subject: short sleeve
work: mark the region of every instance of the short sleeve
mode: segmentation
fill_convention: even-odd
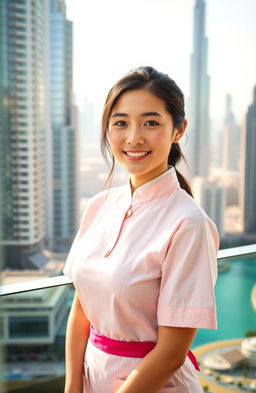
[[[74,239],[71,247],[66,260],[63,270],[63,274],[69,278],[73,281],[72,274],[72,265],[75,253],[76,246],[81,236],[82,222],[77,233]],[[82,221],[83,223],[83,218]]]
[[[76,255],[77,245],[79,241],[91,224],[99,210],[101,203],[103,200],[104,192],[101,192],[90,199],[86,208],[83,214],[79,228],[71,247],[63,269],[64,275],[71,279],[75,285],[72,275],[72,267],[75,256]]]
[[[219,235],[215,224],[206,216],[200,216],[202,217],[185,219],[174,234],[170,242],[166,257],[162,266],[162,273],[157,313],[158,325],[167,326],[185,327],[217,329],[216,307],[215,300],[214,288],[217,278],[218,271],[217,266],[217,255],[219,244]]]

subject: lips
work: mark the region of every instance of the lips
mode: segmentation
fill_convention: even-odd
[[[131,151],[124,151],[125,154],[130,157],[142,157],[146,156],[152,152],[150,151],[144,151],[138,150],[135,150]]]
[[[127,158],[127,159],[132,160],[142,160],[146,158],[151,152],[151,151],[134,150],[130,150],[128,151],[123,151],[123,152]]]

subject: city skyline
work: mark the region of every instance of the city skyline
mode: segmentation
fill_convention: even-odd
[[[38,30],[36,34],[45,35],[44,62],[39,45],[37,48],[39,55],[35,57],[39,63],[35,73],[36,77],[30,81],[26,76],[26,67],[30,67],[33,62],[28,49],[31,44],[29,40],[24,47],[20,37],[27,41],[27,32],[31,22],[21,15],[23,9],[20,4],[8,5],[11,23],[7,26],[15,26],[12,22],[12,18],[22,24],[20,32],[10,30],[10,34],[19,35],[12,42],[14,46],[9,48],[11,54],[10,59],[14,62],[10,69],[10,78],[6,83],[15,86],[14,92],[18,94],[10,105],[11,113],[7,111],[8,91],[2,98],[2,117],[12,115],[12,129],[5,128],[6,135],[11,132],[13,139],[17,131],[17,142],[34,144],[40,153],[35,156],[19,157],[12,164],[16,172],[12,178],[7,167],[5,182],[11,182],[16,186],[18,181],[25,182],[28,175],[31,186],[46,175],[45,202],[44,213],[42,201],[39,209],[41,230],[38,242],[42,240],[44,248],[53,251],[63,251],[62,244],[66,245],[67,252],[76,229],[76,224],[79,220],[77,208],[80,203],[74,203],[79,191],[85,199],[97,193],[107,177],[107,167],[99,161],[95,149],[88,158],[89,141],[93,141],[93,123],[97,124],[95,101],[84,98],[83,107],[85,115],[82,132],[86,136],[79,145],[83,150],[79,176],[83,190],[78,190],[76,166],[78,162],[75,120],[76,114],[72,92],[72,29],[73,23],[66,18],[65,1],[48,0],[43,3],[45,10],[40,8],[40,17],[46,21],[44,30]],[[223,237],[243,232],[237,221],[242,220],[243,209],[238,202],[238,180],[243,174],[235,161],[238,150],[233,147],[235,126],[232,119],[237,119],[233,103],[233,96],[229,93],[225,98],[225,118],[222,122],[219,132],[220,140],[226,143],[218,145],[226,162],[232,157],[233,164],[217,163],[216,156],[211,175],[208,171],[191,174],[203,177],[195,183],[199,188],[194,194],[204,193],[199,199],[206,211],[216,222]],[[204,104],[198,112],[207,114],[208,88],[209,74],[207,64],[208,37],[204,28],[205,11],[197,7],[210,3],[211,0],[193,0],[195,14],[190,15],[193,25],[190,32],[199,39],[194,41],[191,53],[191,70],[192,100],[195,101],[197,90]],[[29,204],[23,196],[21,200],[15,201],[13,205],[16,210],[12,211],[12,203],[10,196],[5,214],[9,215],[9,220],[14,220],[14,228],[19,229],[23,236],[25,232],[37,230],[38,214],[34,214],[33,207],[29,210]],[[44,138],[34,138],[36,130],[30,129],[25,142],[26,129],[32,125],[41,128],[44,133]],[[118,167],[113,185],[123,184],[125,175]],[[44,262],[38,252],[36,256],[30,255],[32,266],[42,266]],[[32,105],[33,97],[30,83],[35,84],[37,108]],[[208,119],[196,137],[197,144],[207,127]],[[34,117],[39,121],[26,126],[24,119]],[[4,72],[9,71],[7,57],[2,64]],[[22,100],[29,98],[27,106],[21,108]],[[24,161],[30,158],[29,167],[25,170]],[[202,151],[205,146],[205,140],[201,141],[199,150]],[[35,188],[38,195],[43,188],[40,184]],[[200,154],[202,169],[206,166],[204,159]],[[11,153],[7,150],[6,163],[10,163],[9,157]],[[85,158],[93,159],[86,168]],[[23,211],[14,214],[21,203]],[[44,158],[45,163],[41,172],[40,163]],[[9,37],[8,33],[2,41],[2,46]],[[15,167],[17,163],[23,168],[22,172]],[[200,58],[201,63],[195,64],[195,57]],[[236,136],[236,141],[240,141],[240,130]],[[250,99],[245,111],[244,117],[252,100]],[[239,160],[244,161],[245,157],[239,154]],[[85,205],[82,199],[81,204],[81,213]],[[217,212],[217,201],[222,209]],[[26,237],[26,241],[30,243],[34,240]],[[21,257],[16,258],[22,267]],[[224,224],[228,215],[229,225]],[[12,106],[16,98],[17,108]],[[219,184],[224,190],[219,193]],[[214,207],[208,207],[212,200]],[[200,107],[200,99],[195,107]],[[34,165],[37,171],[31,172]],[[250,88],[250,96],[254,89]],[[49,159],[53,151],[53,159]],[[27,57],[27,63],[22,59]],[[10,224],[4,236],[10,229]],[[191,0],[184,0],[183,4]],[[194,82],[193,75],[197,75]],[[249,188],[244,186],[245,192]],[[154,2],[149,1],[150,6]],[[3,15],[2,20],[6,22]],[[12,248],[13,253],[17,252]]]
[[[132,64],[132,46],[135,41],[134,56],[138,55],[138,47],[142,48],[138,58],[155,61],[152,65],[173,77],[189,98],[190,57],[192,53],[193,11],[196,3],[206,4],[206,18],[209,24],[205,32],[210,44],[208,51],[210,65],[204,76],[209,76],[213,100],[220,85],[214,71],[214,64],[221,68],[221,60],[213,61],[215,40],[211,26],[219,10],[220,0],[129,0],[111,0],[106,5],[104,0],[4,0],[0,5],[0,43],[2,58],[0,65],[0,140],[5,148],[1,156],[2,170],[0,175],[3,217],[0,221],[0,248],[3,240],[8,247],[9,266],[1,265],[2,314],[0,320],[0,342],[3,348],[2,382],[6,391],[48,392],[55,393],[64,388],[65,370],[65,330],[75,290],[67,277],[61,277],[68,252],[79,222],[78,207],[84,215],[89,198],[99,192],[107,177],[107,166],[99,158],[94,131],[100,128],[101,105],[110,86],[131,67],[144,64]],[[215,133],[211,173],[202,173],[191,181],[194,198],[218,227],[221,245],[216,261],[218,276],[215,289],[218,324],[215,329],[198,329],[191,345],[200,366],[199,380],[204,391],[218,392],[220,388],[231,393],[249,390],[256,383],[255,364],[256,272],[256,176],[256,73],[251,71],[256,68],[255,53],[250,64],[248,53],[248,74],[238,73],[238,84],[228,91],[234,70],[228,75],[223,71],[223,89],[218,103],[212,103],[212,114],[221,113],[220,119],[214,118],[213,129]],[[111,223],[104,229],[99,213],[95,224],[95,236],[84,238],[85,256],[75,253],[85,261],[100,240],[117,233]],[[240,0],[233,0],[230,20],[224,21],[229,1],[223,2],[220,29],[213,32],[219,38],[226,22],[230,27],[236,18],[244,23]],[[156,229],[152,239],[143,234],[146,247],[156,247],[146,260],[146,268],[151,280],[156,255],[160,255],[161,237]],[[178,35],[190,31],[191,47],[173,47],[171,36],[164,58],[159,40],[169,28],[172,36],[177,29],[177,44],[187,41]],[[84,28],[94,22],[102,36],[94,41],[93,34],[84,33],[78,38],[79,25],[83,19]],[[112,186],[124,184],[129,174],[118,164]],[[89,303],[92,288],[97,288],[94,273],[87,277],[89,284],[86,293]],[[125,51],[129,29],[122,39],[122,32],[130,26],[131,46]],[[163,216],[159,209],[152,219],[157,226]],[[75,45],[74,54],[74,84],[72,84],[73,28]],[[247,33],[256,37],[256,27],[248,23]],[[231,350],[242,351],[244,357],[230,356]],[[117,40],[110,46],[104,45],[110,35]],[[74,92],[82,113],[79,130],[79,113],[74,97]],[[104,57],[100,50],[92,52],[101,39]],[[230,366],[221,371],[225,357],[230,361]],[[94,14],[83,15],[81,10],[91,8]],[[256,15],[256,0],[251,10],[248,16]],[[174,15],[166,12],[166,8],[178,10]],[[252,0],[244,0],[242,7],[252,4]],[[98,312],[102,305],[96,292]],[[136,39],[138,22],[142,34]],[[118,17],[116,29],[110,24]],[[245,91],[240,87],[246,77]],[[225,69],[232,56],[227,55]],[[86,364],[86,376],[92,372]],[[243,51],[252,46],[245,42]],[[114,211],[110,221],[118,218]],[[79,14],[79,20],[70,15]],[[170,25],[164,26],[169,17]],[[66,14],[66,2],[70,12]],[[138,12],[132,20],[135,8]],[[107,32],[107,20],[111,31]],[[241,100],[241,109],[236,110]],[[240,62],[236,67],[243,69]],[[200,88],[203,98],[207,97]],[[98,26],[103,19],[105,24]],[[233,371],[233,366],[240,366]]]
[[[190,55],[190,95],[187,99],[187,113],[189,110],[188,141],[182,148],[188,163],[188,168],[181,166],[181,171],[190,179],[195,198],[199,204],[214,221],[217,225],[223,244],[228,245],[237,244],[244,241],[242,220],[243,210],[238,199],[239,189],[239,178],[243,175],[240,161],[244,160],[240,154],[240,144],[242,124],[237,122],[237,115],[234,111],[234,97],[229,93],[225,95],[223,114],[218,130],[209,117],[209,96],[212,86],[212,77],[208,71],[209,45],[210,39],[207,35],[205,26],[208,12],[207,8],[208,0],[195,0],[191,18],[193,22],[191,29],[193,33],[193,43]],[[94,168],[99,168],[100,156],[96,166],[95,154],[90,166],[90,151],[87,145],[90,140],[86,137],[86,133],[92,133],[91,111],[97,106],[96,100],[84,100],[91,103],[85,107],[84,118],[87,122],[87,128],[81,129],[81,136],[84,143],[81,170],[81,178],[84,184],[82,194],[84,196],[91,195],[90,190],[99,187],[99,176],[94,176],[93,185],[87,186],[86,179],[91,179],[98,171]],[[215,136],[218,132],[219,143],[217,145]],[[245,118],[249,103],[245,108],[244,117]],[[219,158],[216,152],[216,148],[220,150]],[[99,131],[97,126],[95,117],[95,130]],[[101,175],[105,170],[101,164]],[[91,123],[91,128],[88,127],[89,118]],[[250,86],[250,97],[253,89]],[[211,142],[213,149],[209,148]],[[87,188],[89,193],[84,192]]]
[[[83,106],[84,98],[95,101],[97,117],[100,117],[102,105],[108,90],[116,80],[130,69],[147,63],[172,76],[184,91],[185,95],[189,97],[189,79],[190,55],[192,51],[192,28],[194,0],[175,1],[160,0],[155,8],[155,1],[147,1],[147,8],[144,0],[136,1],[136,14],[132,6],[124,8],[126,2],[113,0],[107,3],[98,0],[86,2],[78,0],[67,0],[67,16],[74,21],[74,89],[79,106]],[[231,94],[233,101],[233,108],[238,122],[243,121],[247,108],[252,97],[252,87],[255,83],[256,56],[254,48],[256,47],[256,28],[253,17],[256,13],[256,3],[251,0],[246,0],[242,3],[237,0],[225,2],[218,0],[206,0],[206,34],[209,39],[209,63],[208,72],[211,78],[210,105],[210,119],[220,125],[225,114],[225,104],[226,94]],[[83,40],[76,39],[82,35]]]

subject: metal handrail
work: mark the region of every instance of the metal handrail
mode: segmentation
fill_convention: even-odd
[[[72,284],[72,280],[62,274],[61,276],[50,277],[48,278],[36,280],[28,281],[20,283],[5,285],[0,286],[0,296],[4,296],[26,292],[31,291],[55,287],[62,285],[68,285]],[[251,245],[242,246],[233,248],[223,249],[218,251],[217,260],[231,258],[248,255],[255,253],[256,255],[256,243]]]

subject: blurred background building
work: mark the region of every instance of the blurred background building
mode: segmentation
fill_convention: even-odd
[[[68,252],[77,229],[80,216],[86,206],[88,199],[102,189],[108,174],[108,169],[100,154],[100,116],[97,111],[98,97],[94,100],[86,95],[81,106],[83,111],[80,117],[73,89],[73,23],[66,17],[66,0],[0,0],[0,231],[0,245],[3,249],[5,263],[2,267],[2,284],[12,284],[60,275]],[[210,82],[212,75],[208,68],[209,47],[207,28],[207,0],[195,0],[193,12],[193,34],[192,53],[190,57],[190,91],[188,95],[188,144],[184,154],[188,158],[189,170],[183,165],[182,169],[190,179],[195,199],[217,225],[221,239],[221,249],[256,242],[256,86],[250,104],[241,123],[234,109],[235,97],[223,89],[222,94],[227,96],[223,108],[224,116],[219,123],[218,130],[210,117]],[[49,379],[49,375],[64,375],[63,361],[65,326],[73,295],[68,285],[7,296],[2,303],[3,312],[0,317],[0,342],[6,343],[6,379],[13,378],[13,385],[18,380],[17,369],[22,370],[20,377],[36,384],[36,391],[41,392],[38,387],[42,377]],[[230,295],[229,304],[235,304],[236,312],[245,312],[236,323],[230,306],[222,311],[233,331],[239,327],[239,333],[254,324],[249,298],[253,279],[253,261],[245,259],[234,264],[230,281],[227,273],[226,279],[229,284],[222,283],[224,289],[219,292],[219,304],[225,306]],[[112,186],[124,184],[128,176],[117,164]],[[87,36],[76,36],[80,40],[84,40],[83,52],[87,55],[87,47],[93,40]],[[219,339],[222,333],[226,339],[232,333],[215,331],[219,336],[211,336],[207,331],[207,341]],[[233,292],[229,290],[230,282],[237,289]],[[109,61],[115,62],[120,59],[120,54]],[[54,388],[48,390],[55,393],[56,382],[54,378]],[[83,24],[89,15],[83,14]],[[99,75],[95,70],[95,84]],[[243,279],[250,280],[245,286]]]
[[[256,85],[253,91],[253,102],[248,108],[246,116],[246,120],[243,131],[242,141],[241,160],[242,164],[241,171],[241,189],[240,197],[243,229],[245,237],[248,241],[251,240],[256,239],[256,172]]]
[[[187,156],[190,170],[192,176],[207,176],[209,172],[209,168],[211,163],[210,154],[210,133],[209,110],[209,98],[210,78],[208,74],[208,39],[205,34],[205,0],[197,0],[194,8],[193,49],[193,53],[191,54],[190,77],[190,94],[188,102],[188,108],[189,128],[188,133],[189,139]]]
[[[241,129],[236,122],[234,114],[232,110],[232,98],[230,94],[226,94],[226,108],[224,124],[223,141],[223,153],[222,157],[223,159],[222,163],[224,171],[239,171],[240,156],[241,142]]]
[[[0,65],[1,85],[0,94],[1,140],[3,148],[1,152],[1,173],[3,188],[3,200],[0,202],[4,204],[3,215],[3,250],[7,267],[16,268],[35,267],[31,258],[35,256],[39,260],[44,261],[44,257],[40,252],[45,231],[44,203],[45,173],[44,166],[45,136],[45,102],[43,53],[44,31],[43,27],[44,17],[43,2],[10,1],[2,0],[0,7],[0,48],[1,58]]]
[[[71,245],[77,226],[79,209],[78,208],[78,133],[73,100],[72,91],[73,59],[72,52],[73,30],[72,23],[66,19],[66,8],[65,1],[55,0],[44,1],[45,8],[46,36],[45,60],[46,80],[46,118],[47,124],[45,157],[46,177],[46,186],[45,190],[46,198],[45,210],[46,224],[45,245],[48,249],[59,252],[68,251]]]
[[[54,357],[56,361],[61,355],[63,360],[63,349],[65,338],[65,325],[69,310],[69,294],[70,290],[68,286],[60,286],[56,288],[49,288],[46,290],[38,290],[33,293],[29,292],[25,292],[7,297],[2,300],[1,309],[1,326],[0,343],[6,345],[6,355],[7,361],[14,362],[25,360],[46,360]],[[20,271],[16,270],[15,271],[5,272],[5,279],[12,283],[22,282],[24,278],[21,276]],[[31,280],[42,279],[48,276],[42,272],[28,270],[23,273]]]
[[[90,197],[102,189],[108,174],[108,169],[100,154],[100,118],[95,100],[86,97],[83,102],[83,110],[80,117],[73,90],[73,23],[66,18],[66,4],[64,0],[3,0],[0,4],[0,38],[1,60],[0,64],[1,86],[0,94],[1,140],[1,178],[4,206],[1,223],[3,236],[2,243],[7,267],[14,269],[44,269],[52,253],[64,255],[68,252],[77,229],[80,215]],[[254,242],[256,229],[254,206],[255,183],[253,173],[255,169],[255,101],[249,108],[243,125],[235,118],[231,94],[226,93],[224,117],[217,131],[210,117],[210,76],[208,70],[207,4],[205,0],[195,0],[193,14],[193,29],[192,52],[190,59],[190,91],[188,95],[188,142],[185,148],[185,156],[188,161],[188,169],[183,165],[182,172],[189,177],[194,187],[196,200],[216,223],[221,235],[221,248]],[[118,165],[112,185],[124,184],[127,176]]]
[[[1,152],[1,180],[4,206],[2,223],[3,231],[2,245],[6,267],[14,269],[35,268],[42,268],[47,261],[43,251],[45,246],[51,250],[63,252],[69,249],[77,228],[78,216],[78,168],[76,115],[77,111],[72,102],[72,23],[66,19],[65,1],[43,0],[34,1],[18,0],[2,0],[0,6],[0,45],[1,59],[0,64],[1,86],[0,92],[1,144],[3,148]]]

